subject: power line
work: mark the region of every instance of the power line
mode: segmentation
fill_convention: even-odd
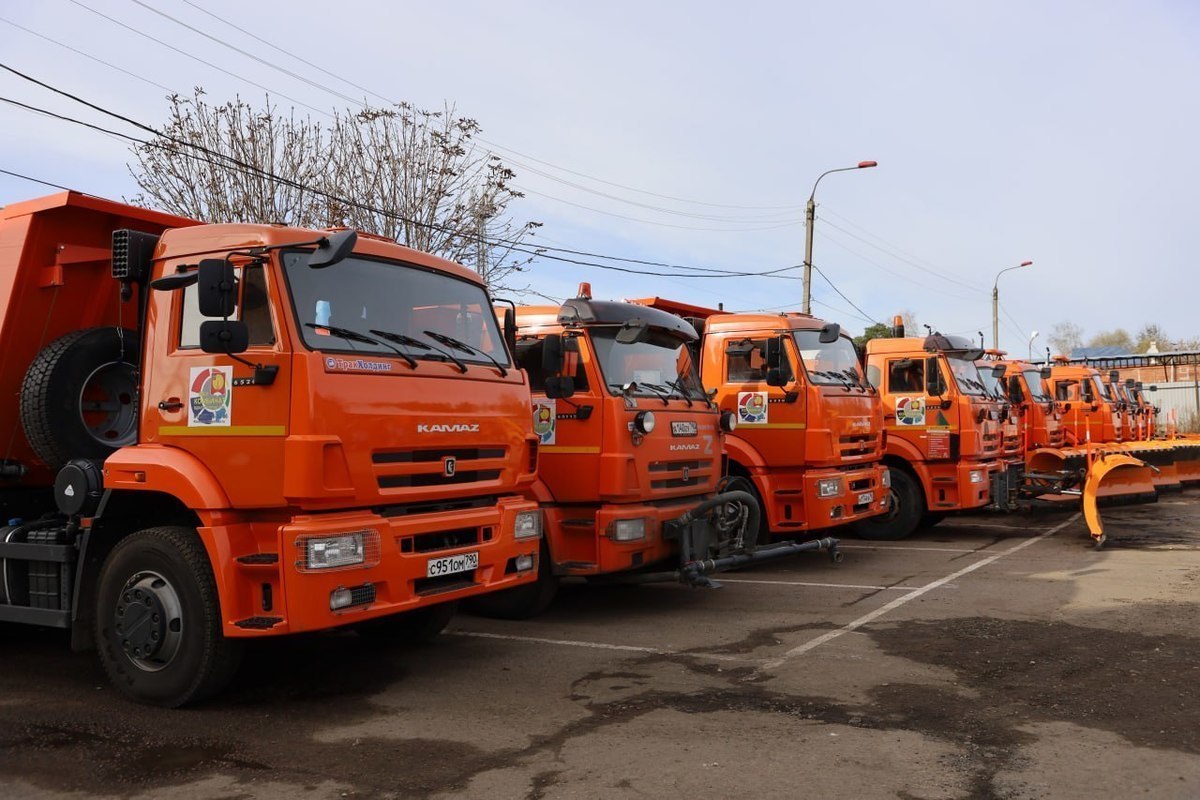
[[[844,294],[828,277],[819,267],[813,264],[813,269],[816,270],[831,288],[848,303],[868,320],[878,324],[882,324],[864,311]]]
[[[0,168],[0,173],[28,181],[67,191],[74,191],[65,186],[26,175],[5,169]]]

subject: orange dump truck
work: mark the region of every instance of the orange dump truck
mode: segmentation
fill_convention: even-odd
[[[75,648],[95,647],[113,684],[134,700],[173,707],[213,695],[233,675],[245,639],[358,624],[365,633],[420,636],[441,630],[456,600],[534,580],[542,515],[523,493],[535,478],[536,442],[529,420],[529,385],[510,357],[485,288],[471,270],[378,238],[265,225],[207,224],[73,193],[6,206],[0,214],[0,378],[6,447],[0,466],[5,527],[0,530],[0,620],[69,629]]]
[[[546,533],[538,585],[482,597],[474,606],[486,615],[523,618],[539,612],[551,601],[561,577],[578,576],[594,581],[679,580],[690,585],[713,585],[707,575],[721,569],[808,550],[828,549],[838,558],[836,539],[768,544],[757,540],[759,509],[752,494],[731,488],[722,475],[722,460],[728,435],[737,424],[734,412],[722,412],[702,388],[691,351],[698,337],[694,327],[672,313],[631,303],[592,300],[589,284],[581,284],[579,296],[556,306],[518,307],[517,362],[529,373],[533,394],[534,431],[540,438],[541,470],[531,492],[545,513]]]
[[[804,535],[886,514],[890,474],[882,462],[884,443],[882,404],[878,392],[865,380],[852,341],[837,325],[800,313],[759,314],[753,313],[730,314],[655,298],[633,301],[661,308],[697,321],[702,334],[699,349],[703,384],[714,391],[717,406],[736,415],[737,429],[726,437],[726,472],[748,485],[762,507],[762,538]]]

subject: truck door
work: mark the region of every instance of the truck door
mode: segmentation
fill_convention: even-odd
[[[247,265],[239,269],[237,317],[249,327],[249,349],[238,357],[201,351],[198,331],[204,319],[199,313],[197,287],[193,285],[180,291],[155,293],[159,312],[154,339],[158,346],[148,355],[143,440],[178,448],[196,456],[219,481],[235,507],[279,506],[282,499],[283,443],[288,431],[290,396],[290,364],[282,333],[280,293],[263,263]],[[159,330],[165,317],[165,331]]]
[[[730,394],[734,402],[732,410],[736,414],[739,434],[744,436],[755,430],[784,430],[798,432],[771,436],[770,441],[778,444],[781,458],[771,460],[776,464],[791,460],[802,461],[804,456],[805,400],[803,392],[796,388],[797,373],[792,361],[790,348],[785,346],[786,337],[772,336],[726,340],[724,352],[725,383],[733,390]],[[761,440],[754,445],[762,450],[767,443]]]
[[[940,369],[937,358],[898,357],[888,359],[886,363],[887,394],[894,404],[886,421],[891,434],[901,435],[919,450],[924,457],[931,460],[951,458],[950,437],[954,423],[955,408],[942,409],[941,405],[947,394],[947,383]]]

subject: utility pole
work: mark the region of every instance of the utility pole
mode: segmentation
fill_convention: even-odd
[[[821,174],[815,182],[806,207],[806,228],[805,251],[803,278],[803,292],[802,313],[811,314],[811,293],[813,232],[815,220],[815,194],[817,186],[822,178],[830,173],[877,167],[877,161],[861,161],[856,166],[829,170]]]

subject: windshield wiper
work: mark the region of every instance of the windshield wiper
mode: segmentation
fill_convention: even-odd
[[[305,323],[305,326],[319,331],[323,330],[351,342],[357,342],[374,346],[385,347],[393,351],[407,362],[412,369],[418,366],[412,357],[386,342],[382,342],[352,329],[314,323]]]
[[[434,348],[428,344],[407,335],[376,329],[369,329],[369,332],[385,340],[411,348],[415,348],[424,351],[432,351]],[[406,358],[412,360],[411,356],[406,354]]]
[[[486,352],[469,344],[444,334],[429,330],[424,330],[423,333],[431,338],[448,346],[467,353],[476,353],[483,356],[491,362],[498,370],[501,377],[507,376],[508,370],[492,356]]]
[[[683,387],[681,383],[682,377],[677,375],[677,376],[674,380],[667,384],[667,387],[675,389],[682,397],[686,401],[689,408],[693,406],[693,401],[686,390]]]
[[[635,383],[635,388],[645,388],[660,399],[666,407],[670,405],[669,401],[670,393],[667,387],[659,384],[647,383]]]
[[[844,390],[847,392],[851,392],[851,385],[842,374],[834,371],[810,371],[810,374],[831,377],[839,382]]]

